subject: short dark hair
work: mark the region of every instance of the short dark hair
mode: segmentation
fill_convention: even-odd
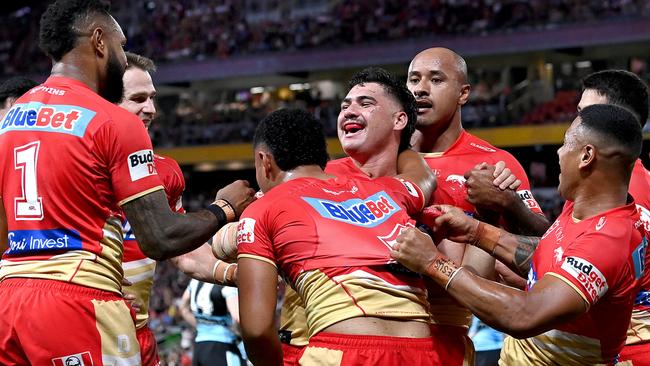
[[[584,78],[582,82],[583,90],[588,89],[594,89],[601,95],[607,98],[609,103],[624,107],[635,113],[642,127],[644,126],[648,118],[649,104],[648,86],[634,73],[624,70],[605,70],[593,73]]]
[[[156,71],[156,66],[153,60],[147,57],[127,51],[125,52],[127,60],[127,65],[128,63],[127,69],[132,68],[137,68],[144,71],[151,73]]]
[[[0,103],[4,103],[9,97],[17,98],[21,96],[34,87],[39,84],[28,78],[24,77],[16,76],[18,77],[13,77],[6,80],[0,84]]]
[[[85,30],[79,28],[87,25],[81,23],[87,21],[89,17],[97,15],[101,16],[110,17],[110,3],[102,0],[58,0],[48,6],[45,12],[42,14],[40,22],[39,43],[41,49],[55,61],[59,61],[65,54],[74,48],[77,39]]]
[[[368,83],[376,83],[382,86],[387,94],[395,99],[400,105],[402,109],[406,114],[408,119],[406,127],[402,131],[399,148],[399,152],[403,151],[411,147],[410,142],[411,137],[414,131],[417,118],[417,106],[414,96],[407,88],[405,84],[395,79],[390,73],[383,69],[378,67],[369,67],[355,74],[348,83],[349,90],[356,86]]]
[[[298,109],[280,109],[271,113],[260,122],[256,130],[253,143],[254,148],[263,143],[269,149],[274,158],[276,163],[281,170],[286,171],[305,165],[317,165],[324,169],[329,159],[322,124],[309,112]]]
[[[595,132],[608,142],[607,144],[615,146],[623,152],[626,162],[632,164],[639,156],[641,152],[643,137],[641,128],[635,115],[631,111],[626,108],[611,104],[594,104],[586,107],[579,112],[578,116],[581,120],[581,127]]]

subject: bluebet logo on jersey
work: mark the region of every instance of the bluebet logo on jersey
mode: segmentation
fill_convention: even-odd
[[[341,202],[337,202],[329,200],[307,197],[302,198],[319,213],[322,217],[358,226],[367,227],[375,227],[385,221],[401,209],[399,205],[395,203],[391,197],[383,191],[364,199],[352,199]]]
[[[63,250],[74,250],[83,248],[79,232],[69,229],[51,229],[49,230],[17,230],[8,232],[9,248],[6,255],[21,255],[40,252]]]
[[[89,123],[96,114],[95,112],[78,106],[66,105],[49,105],[37,102],[15,104],[4,117],[0,126],[0,134],[10,131],[41,131],[70,134],[79,137],[83,136]]]

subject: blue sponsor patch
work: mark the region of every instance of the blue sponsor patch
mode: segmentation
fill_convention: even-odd
[[[97,113],[95,112],[78,106],[68,105],[50,105],[37,102],[31,102],[27,103],[15,104],[7,113],[0,124],[0,135],[9,131],[40,131],[70,134],[81,138],[85,133],[87,126]]]
[[[82,249],[82,244],[80,235],[76,230],[66,229],[53,229],[49,230],[22,230],[10,231],[8,234],[9,249],[4,253],[10,255],[22,255],[34,253],[52,251],[73,250]]]
[[[645,254],[647,249],[648,241],[644,236],[642,241],[639,245],[632,253],[632,258],[634,266],[635,274],[635,278],[638,280],[643,274],[645,270]]]
[[[400,206],[394,202],[390,196],[383,191],[364,199],[352,199],[340,202],[308,197],[302,197],[305,201],[317,211],[322,217],[362,227],[374,227],[384,222],[388,219],[395,213],[401,210]]]

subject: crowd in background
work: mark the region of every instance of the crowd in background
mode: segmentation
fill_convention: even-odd
[[[279,51],[284,52],[314,48],[333,48],[348,45],[436,35],[483,35],[498,32],[543,29],[569,23],[586,23],[597,20],[627,19],[650,16],[650,4],[643,0],[536,0],[526,1],[504,0],[438,0],[434,1],[370,0],[349,0],[333,1],[322,11],[302,16],[294,16],[290,7],[280,7],[274,19],[249,20],[252,1],[214,0],[173,0],[169,1],[149,0],[113,0],[114,15],[123,28],[128,40],[127,49],[149,57],[160,63],[185,59],[225,58],[235,56]],[[39,19],[45,5],[36,1],[36,5],[22,7],[8,14],[0,15],[0,20],[4,25],[0,31],[0,75],[31,72],[44,73],[49,69],[49,62],[37,45]]]

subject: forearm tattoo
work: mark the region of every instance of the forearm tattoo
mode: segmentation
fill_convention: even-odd
[[[518,244],[514,255],[513,262],[514,266],[518,269],[520,275],[525,276],[528,272],[530,267],[530,263],[535,250],[539,243],[540,239],[539,237],[521,236],[516,236],[517,244]]]

